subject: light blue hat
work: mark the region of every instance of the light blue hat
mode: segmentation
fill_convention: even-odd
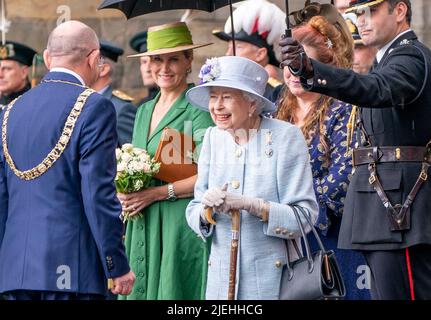
[[[199,78],[202,80],[200,85],[190,89],[186,94],[187,100],[195,106],[208,112],[209,110],[210,87],[223,87],[237,89],[253,95],[258,98],[257,110],[261,113],[275,112],[277,107],[269,100],[263,97],[268,79],[268,74],[264,68],[255,62],[248,59],[236,56],[222,56],[224,57],[208,59],[200,71]]]

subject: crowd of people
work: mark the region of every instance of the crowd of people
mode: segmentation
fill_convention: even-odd
[[[129,45],[137,52],[130,59],[140,59],[142,81],[149,95],[135,106],[132,97],[113,87],[113,67],[124,51],[114,44],[99,38],[89,26],[77,21],[64,22],[51,31],[43,57],[49,71],[33,89],[27,79],[36,51],[26,46],[8,40],[0,58],[0,77],[2,142],[0,146],[0,295],[9,300],[118,299],[122,300],[227,299],[234,273],[234,300],[279,300],[282,273],[289,261],[300,258],[302,227],[295,214],[298,207],[314,224],[325,247],[334,251],[344,280],[347,300],[391,299],[410,300],[431,298],[431,232],[428,171],[431,161],[431,132],[426,122],[431,114],[430,78],[431,52],[411,30],[412,9],[410,0],[339,0],[333,5],[306,2],[303,9],[290,14],[292,33],[286,33],[286,13],[267,0],[246,0],[234,10],[234,31],[229,19],[222,30],[214,30],[213,35],[227,43],[226,56],[208,59],[199,74],[198,85],[190,77],[194,51],[211,44],[195,44],[187,24],[181,21],[152,27],[132,38]],[[117,172],[115,148],[130,143],[155,157],[166,127],[191,136],[196,150],[197,173],[183,179],[167,181],[153,177],[149,187],[134,193],[117,193],[114,182]],[[232,272],[231,240],[238,241],[238,255]],[[239,213],[239,235],[234,235],[232,224]],[[320,244],[310,235],[311,250],[318,250]],[[131,219],[124,225],[119,215],[126,211]]]

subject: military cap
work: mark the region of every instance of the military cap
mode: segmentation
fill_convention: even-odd
[[[140,53],[146,52],[147,50],[147,31],[145,31],[137,34],[131,39],[129,43],[131,48],[137,52]]]
[[[112,61],[116,62],[118,61],[118,57],[124,54],[124,50],[121,48],[112,43],[105,40],[100,40],[100,47],[101,55],[112,60]]]
[[[382,3],[387,0],[351,0],[349,4],[349,8],[347,9],[345,13],[353,12],[357,12],[358,11],[363,10],[368,7],[372,7],[378,5]]]
[[[16,61],[25,65],[30,66],[32,65],[34,56],[38,53],[31,48],[23,44],[17,42],[11,41],[6,41],[5,45],[0,45],[0,60],[11,60]]]
[[[360,35],[356,24],[357,20],[356,15],[349,13],[350,14],[346,14],[343,16],[345,20],[353,39],[355,47],[364,45],[364,44]]]

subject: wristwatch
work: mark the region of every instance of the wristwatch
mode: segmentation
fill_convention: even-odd
[[[174,185],[171,183],[169,183],[168,186],[168,197],[166,199],[170,201],[175,201],[177,198],[174,191]]]

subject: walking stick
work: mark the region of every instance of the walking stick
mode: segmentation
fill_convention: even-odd
[[[229,279],[228,300],[235,300],[236,274],[237,267],[238,245],[239,236],[240,222],[240,211],[236,209],[231,211],[232,221],[232,234],[231,241],[230,260]]]
[[[230,263],[229,274],[228,300],[235,300],[236,277],[237,263],[238,250],[238,246],[240,226],[240,211],[236,209],[231,211],[232,220],[231,237]],[[212,215],[213,211],[212,208],[205,208],[205,216],[208,222],[213,225],[216,225],[216,222],[213,220]]]

